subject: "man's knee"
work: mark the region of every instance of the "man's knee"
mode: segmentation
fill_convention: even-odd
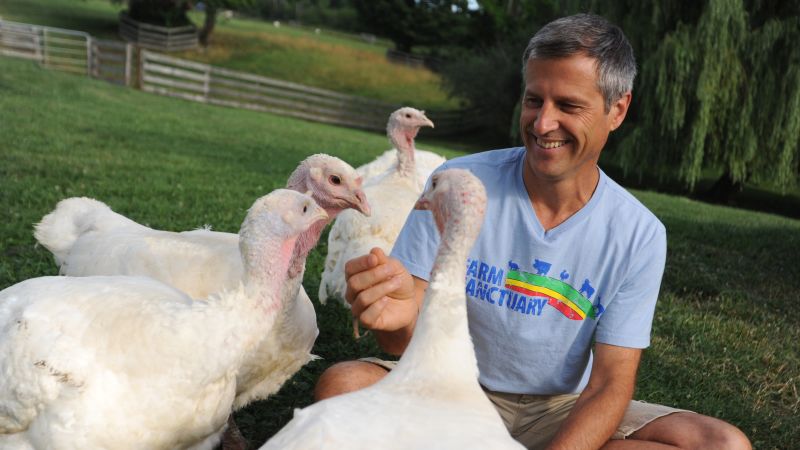
[[[718,420],[717,426],[712,429],[706,437],[705,441],[702,445],[702,448],[713,449],[748,450],[752,450],[751,443],[744,433],[738,428],[724,421]]]
[[[708,449],[752,450],[751,444],[745,434],[735,426],[719,419],[694,413],[680,412],[661,417],[652,422],[633,434],[630,438],[665,443],[684,449]]]
[[[315,401],[321,400],[361,389],[371,385],[383,378],[389,371],[375,364],[361,361],[347,361],[334,364],[323,372],[316,384],[314,393]]]

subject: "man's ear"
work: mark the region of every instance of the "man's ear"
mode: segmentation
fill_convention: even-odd
[[[608,116],[609,116],[610,131],[616,130],[621,124],[626,116],[629,107],[632,99],[632,94],[629,90],[617,100],[611,104]]]

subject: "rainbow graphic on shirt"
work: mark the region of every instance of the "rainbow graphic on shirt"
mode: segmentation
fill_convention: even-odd
[[[505,288],[533,297],[542,297],[547,299],[549,305],[554,307],[568,318],[574,320],[584,320],[587,316],[593,319],[598,318],[597,310],[592,303],[574,288],[565,282],[548,277],[520,271],[511,270],[506,273]]]

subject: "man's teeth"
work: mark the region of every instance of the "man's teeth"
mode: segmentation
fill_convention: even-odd
[[[537,138],[536,141],[538,146],[548,149],[556,148],[565,145],[568,141],[564,140],[556,141],[545,141]]]

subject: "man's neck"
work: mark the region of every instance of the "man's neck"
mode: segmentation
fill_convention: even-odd
[[[593,170],[587,171],[589,176],[575,176],[560,180],[548,180],[537,178],[532,172],[524,171],[523,180],[532,206],[538,219],[544,230],[548,231],[556,227],[573,215],[589,202],[599,182],[599,170],[596,166],[592,166]]]

